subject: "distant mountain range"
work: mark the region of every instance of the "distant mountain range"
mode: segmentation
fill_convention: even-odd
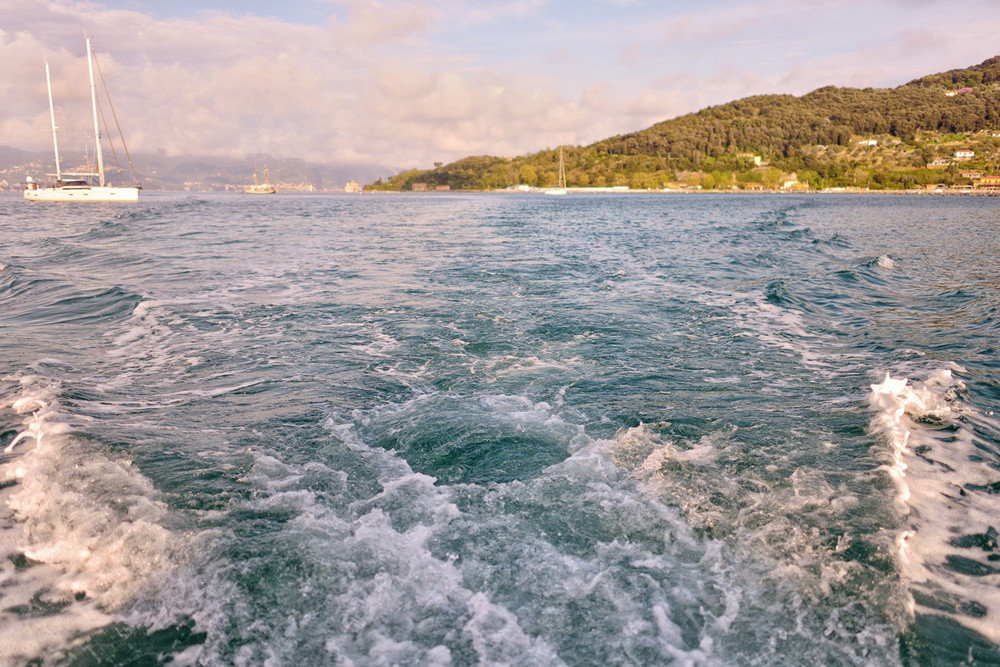
[[[200,156],[169,156],[164,153],[133,154],[132,161],[143,187],[150,190],[234,191],[252,182],[256,164],[259,179],[263,180],[263,170],[267,167],[270,182],[278,184],[282,191],[343,191],[347,182],[368,183],[393,176],[398,170],[388,166],[372,164],[319,164],[293,158],[281,158],[263,155],[238,158],[223,158]],[[0,145],[0,190],[20,190],[27,175],[40,182],[50,181],[45,174],[54,172],[54,160],[51,151],[32,152]],[[134,180],[122,154],[118,155],[123,177],[111,176],[114,169],[114,158],[107,150],[104,157],[106,171],[113,182],[131,185]],[[89,162],[84,154],[61,155],[63,170],[72,171]]]

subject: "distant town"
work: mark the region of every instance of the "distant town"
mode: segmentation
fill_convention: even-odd
[[[253,156],[238,159],[188,156],[145,155],[137,154],[132,159],[142,186],[146,190],[238,193],[253,182],[255,163],[262,169],[268,167],[271,183],[277,185],[279,192],[361,192],[364,183],[393,176],[398,170],[386,166],[366,164],[319,164],[297,159]],[[50,182],[55,168],[51,152],[32,152],[0,146],[0,191],[21,191],[28,176],[40,183]],[[113,183],[133,185],[127,164],[121,166],[122,177],[117,176],[113,158],[109,154],[104,155],[106,173]],[[92,171],[86,155],[66,155],[61,159],[63,172]]]

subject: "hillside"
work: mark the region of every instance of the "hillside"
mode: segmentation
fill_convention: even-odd
[[[789,95],[765,95],[750,97],[665,121],[641,131],[614,137],[581,147],[562,147],[570,187],[628,186],[632,188],[661,188],[666,185],[730,189],[754,184],[773,187],[791,178],[814,189],[836,187],[905,188],[934,183],[967,183],[961,172],[995,173],[1000,129],[1000,55],[973,67],[926,76],[893,89],[823,87],[800,97]],[[412,170],[367,187],[373,189],[410,190],[415,182],[458,189],[496,189],[523,184],[542,187],[555,185],[559,150],[549,150],[511,159],[484,156],[470,157],[428,171]],[[959,151],[972,151],[972,157],[954,156]]]

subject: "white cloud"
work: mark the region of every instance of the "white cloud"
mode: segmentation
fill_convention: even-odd
[[[977,63],[997,53],[994,36],[1000,24],[1000,7],[977,0],[967,9],[979,18],[972,22],[933,11],[906,12],[897,0],[865,4],[866,12],[848,11],[862,5],[844,0],[816,6],[792,0],[722,4],[712,11],[641,2],[599,3],[568,14],[546,0],[460,3],[456,0],[340,0],[329,3],[330,21],[313,25],[207,10],[189,18],[156,18],[146,13],[69,0],[0,0],[0,143],[44,151],[51,144],[43,62],[51,63],[62,142],[83,144],[89,121],[83,34],[91,34],[132,152],[241,154],[263,152],[321,161],[366,160],[399,167],[424,166],[473,154],[516,155],[558,145],[588,143],[708,106],[759,93],[804,93],[824,85],[883,86],[899,84],[924,74]]]
[[[349,11],[347,20],[342,20],[335,16],[331,17],[331,28],[335,39],[362,44],[373,44],[381,42],[392,42],[426,30],[426,24],[433,11],[421,2],[392,3],[388,5],[372,0],[352,0],[334,3],[347,7]]]

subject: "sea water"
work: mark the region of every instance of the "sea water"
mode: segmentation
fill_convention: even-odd
[[[1000,292],[1000,199],[927,196],[592,194],[554,198],[523,194],[242,196],[148,193],[135,205],[29,204],[12,192],[0,202],[0,665],[901,665],[1000,664]]]

